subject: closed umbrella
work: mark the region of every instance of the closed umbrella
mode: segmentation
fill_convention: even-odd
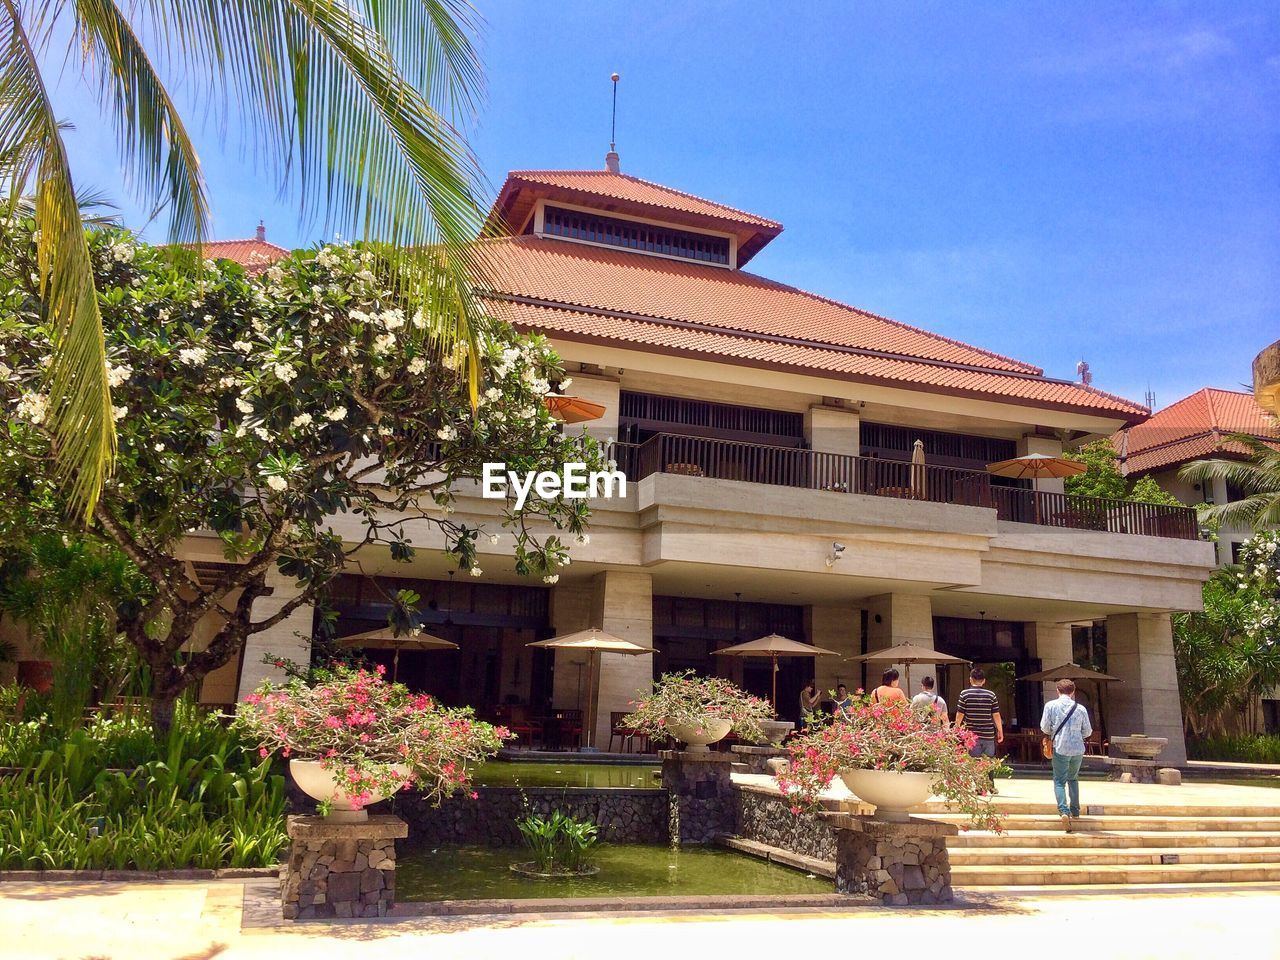
[[[598,709],[599,664],[601,653],[612,653],[626,655],[639,655],[655,652],[654,648],[637,644],[606,632],[599,628],[592,627],[586,630],[527,644],[530,647],[545,649],[586,651],[588,655],[587,708],[583,726],[583,748],[592,749]]]
[[[772,661],[772,700],[775,711],[777,708],[777,683],[778,661],[779,657],[814,657],[839,654],[835,651],[791,640],[776,634],[770,634],[762,638],[713,651],[717,655],[744,657],[769,657]]]
[[[1030,454],[987,465],[987,471],[993,475],[1018,479],[1031,479],[1033,483],[1033,507],[1035,522],[1040,523],[1040,510],[1037,481],[1042,478],[1062,478],[1078,475],[1086,472],[1087,466],[1081,462],[1042,454]]]
[[[911,495],[913,499],[927,499],[927,494],[924,445],[922,441],[918,439],[914,442],[911,460],[911,474],[910,483]]]
[[[338,639],[340,643],[356,646],[367,646],[371,645],[390,646],[393,650],[393,661],[392,678],[394,683],[398,676],[398,662],[401,649],[437,650],[458,649],[458,644],[446,639],[423,633],[402,635],[396,635],[389,626],[376,629]]]

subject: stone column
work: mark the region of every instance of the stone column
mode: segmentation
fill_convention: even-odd
[[[1107,616],[1107,671],[1125,682],[1111,684],[1106,692],[1109,732],[1115,735],[1143,734],[1169,738],[1169,744],[1158,759],[1162,764],[1179,765],[1187,760],[1174,656],[1170,615],[1166,613],[1139,613],[1135,614],[1115,614]]]
[[[824,695],[842,682],[849,686],[851,691],[860,685],[861,673],[856,663],[849,662],[847,658],[860,654],[860,611],[857,607],[814,605],[806,608],[808,641],[817,646],[836,651],[840,656],[822,656],[814,658],[813,668],[819,693]],[[787,705],[793,711],[795,705]]]
[[[1017,456],[1024,456],[1034,454],[1040,454],[1053,457],[1060,457],[1063,452],[1062,442],[1055,438],[1028,434],[1019,439],[1017,447]],[[1035,481],[1035,489],[1045,492],[1064,493],[1064,479],[1047,478]]]
[[[583,425],[591,436],[603,441],[618,438],[620,388],[618,380],[604,376],[580,373],[571,375],[571,382],[566,394],[604,405],[606,410],[598,420],[588,422]],[[568,428],[576,432],[580,428],[575,425]]]
[[[913,817],[908,823],[887,822],[870,817],[841,815],[832,818],[836,831],[836,888],[838,892],[872,896],[891,906],[945,903],[954,900],[946,838],[959,833],[956,825]]]
[[[730,767],[735,759],[731,753],[712,751],[683,751],[669,750],[661,752],[663,788],[668,791],[670,835],[673,844],[708,844],[735,832],[737,812]]]
[[[866,600],[868,615],[868,653],[906,642],[930,649],[934,648],[931,602],[929,595],[895,594],[877,595]],[[867,690],[878,686],[881,672],[890,666],[896,667],[902,676],[901,680],[902,688],[912,696],[915,690],[909,690],[906,665],[871,660],[867,665]],[[932,667],[925,665],[915,665],[910,678],[912,685]]]
[[[237,700],[254,691],[265,679],[280,683],[287,677],[284,670],[263,662],[264,656],[268,655],[306,665],[310,663],[314,616],[314,605],[304,603],[282,621],[269,629],[249,636],[246,641],[237,694]],[[259,598],[254,602],[251,615],[254,620],[261,620],[273,615],[301,592],[295,581],[281,575],[274,567],[267,575],[267,584],[274,589],[270,595]]]
[[[287,831],[293,842],[282,878],[281,895],[284,919],[345,918],[385,917],[394,905],[395,883],[395,840],[405,838],[408,832],[407,823],[396,816],[380,815],[359,823],[334,823],[318,816],[293,816],[288,818]]]
[[[1041,660],[1042,669],[1047,669],[1073,662],[1072,625],[1053,622],[1038,621],[1025,624],[1025,636],[1029,644],[1030,652]],[[1042,684],[1045,703],[1057,698],[1055,682],[1046,682]],[[1094,717],[1092,721],[1096,724],[1098,718]]]

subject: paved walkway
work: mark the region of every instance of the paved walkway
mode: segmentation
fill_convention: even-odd
[[[114,960],[191,960],[257,958],[324,958],[467,960],[621,960],[725,955],[729,951],[755,956],[834,955],[908,955],[921,943],[949,952],[966,942],[983,944],[1001,955],[1012,951],[1069,955],[1087,947],[1090,960],[1154,958],[1173,960],[1218,956],[1225,944],[1236,944],[1245,958],[1277,956],[1274,909],[1280,886],[1230,886],[1150,892],[1129,888],[1103,894],[1066,891],[969,894],[961,910],[859,908],[847,911],[799,911],[786,915],[750,912],[727,915],[605,915],[590,917],[425,918],[390,922],[311,923],[265,929],[241,927],[242,884],[233,880],[208,883],[116,884],[0,884],[0,954],[9,960],[110,958]]]

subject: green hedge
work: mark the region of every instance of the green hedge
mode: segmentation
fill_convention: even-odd
[[[1280,735],[1257,735],[1253,736],[1216,736],[1188,742],[1188,754],[1191,759],[1264,764],[1280,764]]]

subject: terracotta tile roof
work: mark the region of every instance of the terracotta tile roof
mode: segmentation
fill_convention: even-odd
[[[261,272],[278,260],[288,255],[289,251],[275,244],[254,238],[240,240],[208,241],[203,246],[205,257],[212,259],[225,259],[233,261],[243,266],[250,272]]]
[[[491,296],[487,298],[498,315],[523,327],[582,341],[628,344],[747,365],[782,368],[845,379],[914,386],[933,391],[1016,401],[1135,420],[1146,415],[1145,407],[1082,385],[1044,378],[1038,368],[749,274],[551,239],[524,236],[488,242]]]
[[[585,193],[646,206],[705,216],[780,231],[783,224],[760,216],[625,174],[599,170],[519,170],[508,173],[507,179]]]
[[[1204,388],[1155,413],[1146,421],[1118,432],[1112,439],[1121,457],[1121,467],[1127,474],[1142,473],[1178,465],[1196,459],[1220,455],[1247,456],[1248,450],[1242,444],[1226,439],[1226,435],[1235,433],[1280,442],[1280,422],[1261,408],[1250,393],[1214,388]]]

